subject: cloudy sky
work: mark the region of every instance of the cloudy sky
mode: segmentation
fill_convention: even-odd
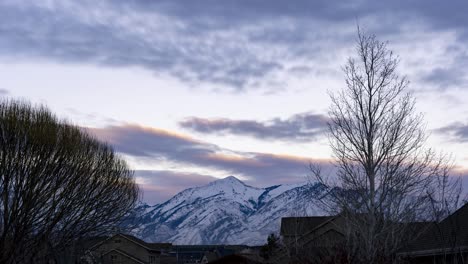
[[[67,1],[42,0],[38,1],[0,0],[0,96],[23,99],[47,105],[60,116],[80,126],[87,127],[98,137],[113,145],[136,171],[136,176],[144,191],[143,199],[150,203],[158,203],[185,188],[201,185],[218,178],[234,175],[252,185],[261,187],[270,185],[306,181],[309,161],[327,164],[331,156],[324,132],[330,100],[327,92],[337,91],[345,86],[342,68],[348,57],[354,54],[357,24],[380,39],[389,41],[389,47],[400,56],[399,72],[411,81],[410,88],[417,99],[417,111],[424,113],[429,137],[428,146],[454,155],[457,173],[468,174],[468,37],[468,1],[462,0],[334,1],[220,0],[192,1],[163,0]]]

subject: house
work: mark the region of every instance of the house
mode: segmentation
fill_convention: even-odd
[[[365,215],[361,214],[353,215],[351,225],[349,218],[344,214],[339,214],[334,216],[302,217],[292,217],[282,218],[280,232],[289,258],[297,261],[314,259],[318,263],[334,263],[343,261],[347,258],[346,251],[349,244],[346,235],[352,232],[353,228],[366,228],[366,220]],[[420,237],[429,226],[434,223],[428,222],[419,222],[399,224],[398,223],[386,222],[394,227],[388,230],[398,230],[401,236],[399,246],[404,247],[412,241]]]
[[[413,242],[406,248],[399,253],[401,257],[406,259],[412,263],[468,263],[468,203],[438,223],[433,223],[424,231],[420,237]]]
[[[289,248],[294,248],[329,247],[341,242],[344,238],[343,223],[344,219],[339,215],[335,216],[302,217],[290,217],[282,218],[281,223],[281,228],[280,233],[283,239],[284,244]]]
[[[120,233],[107,238],[101,239],[92,246],[88,248],[84,256],[81,258],[82,262],[92,264],[97,263],[101,263],[105,264],[110,263],[132,264],[137,263],[154,264],[190,264],[209,263],[227,255],[231,255],[249,248],[249,247],[241,245],[173,245],[170,243],[149,243],[130,235]]]
[[[290,217],[282,218],[281,223],[281,228],[280,232],[286,251],[279,257],[282,262],[286,263],[290,261],[296,261],[299,263],[313,259],[320,263],[334,262],[336,257],[340,257],[336,250],[345,241],[344,218],[340,215],[335,216],[301,217]]]
[[[174,261],[167,253],[170,249],[172,245],[168,243],[148,243],[133,236],[119,233],[99,242],[88,249],[83,260],[88,263],[101,263],[105,264],[109,263],[130,264],[154,264],[173,263]]]

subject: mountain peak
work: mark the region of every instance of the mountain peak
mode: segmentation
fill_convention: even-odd
[[[207,185],[184,190],[163,204],[151,207],[145,207],[135,210],[134,216],[131,220],[133,234],[138,237],[151,242],[171,242],[175,244],[241,244],[258,245],[263,244],[265,239],[269,234],[278,232],[281,217],[304,215],[322,215],[320,208],[315,205],[314,199],[321,195],[310,191],[309,187],[299,184],[274,186],[266,188],[256,188],[245,184],[234,175],[211,182]]]
[[[238,186],[247,186],[246,184],[234,176],[229,176],[224,178],[218,179],[208,184],[209,186],[218,185]]]
[[[215,181],[223,182],[227,182],[231,183],[235,182],[237,183],[241,183],[245,185],[243,182],[234,176],[230,175],[232,176],[228,176],[224,178],[223,178]]]

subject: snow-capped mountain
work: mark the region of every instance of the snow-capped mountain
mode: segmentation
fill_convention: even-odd
[[[268,233],[279,233],[281,217],[312,215],[323,215],[323,211],[317,206],[317,199],[323,194],[323,187],[319,184],[276,185],[266,188],[256,188],[245,184],[236,178],[231,176],[210,183],[205,186],[187,189],[179,193],[165,203],[152,206],[143,204],[136,209],[129,221],[128,226],[131,226],[131,233],[136,236],[149,242],[171,242],[175,244],[236,244],[259,245],[265,243]]]

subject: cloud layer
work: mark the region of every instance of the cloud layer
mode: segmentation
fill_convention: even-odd
[[[294,115],[287,119],[283,119],[277,118],[263,122],[252,120],[235,120],[224,118],[218,118],[212,119],[192,117],[185,120],[179,123],[180,126],[200,133],[211,134],[230,134],[254,137],[261,140],[273,140],[296,141],[302,142],[307,141],[312,141],[325,132],[328,118],[324,115],[308,113]]]
[[[197,186],[201,186],[217,179],[211,176],[187,172],[182,172],[163,170],[135,170],[135,176],[143,191],[143,195],[142,199],[150,204],[163,202],[169,199],[177,193],[188,188],[192,188]]]
[[[184,87],[206,87],[215,91],[236,91],[238,95],[247,96],[251,89],[262,89],[269,94],[279,90],[296,91],[295,87],[326,90],[344,77],[339,72],[347,56],[352,55],[357,23],[382,40],[391,40],[390,47],[402,56],[403,73],[412,74],[413,87],[441,94],[448,91],[468,90],[468,78],[464,69],[468,68],[468,1],[456,0],[447,3],[438,0],[354,1],[297,0],[293,2],[278,0],[203,0],[199,1],[165,0],[154,1],[138,0],[94,1],[54,0],[46,1],[0,0],[0,60],[8,62],[51,61],[57,63],[95,65],[104,67],[141,68],[159,77],[171,77],[181,82]],[[184,181],[191,184],[201,184],[211,177],[206,175],[226,176],[231,174],[244,177],[256,185],[297,181],[307,175],[310,158],[266,153],[234,151],[189,136],[155,128],[132,125],[115,125],[90,130],[99,138],[109,142],[121,153],[146,162],[163,163],[169,166],[160,170],[136,172],[142,181],[148,181],[147,188],[159,188],[157,182],[171,190],[169,185]],[[284,119],[265,120],[191,117],[179,123],[180,127],[203,134],[228,134],[251,137],[255,139],[300,142],[317,139],[324,132],[325,116],[313,113],[303,113]],[[468,142],[468,124],[455,123],[439,130],[462,142]],[[0,89],[0,95],[17,94],[12,85],[6,85],[10,91]],[[315,103],[316,98],[311,98],[310,106]],[[129,98],[133,91],[128,89]],[[167,109],[156,109],[163,112]]]
[[[457,122],[444,127],[440,128],[436,130],[435,131],[440,134],[451,137],[453,141],[460,142],[468,142],[468,123],[463,123]]]
[[[114,146],[118,152],[150,162],[159,163],[163,162],[175,164],[179,171],[186,167],[204,169],[219,172],[225,174],[215,176],[224,176],[233,175],[245,178],[251,184],[264,186],[274,183],[292,183],[300,181],[305,181],[308,174],[308,167],[311,162],[326,165],[328,161],[320,160],[315,160],[305,157],[252,152],[237,152],[222,148],[216,145],[194,139],[190,137],[164,130],[133,125],[122,125],[118,126],[110,126],[103,128],[95,128],[88,130],[98,138]]]
[[[468,38],[467,19],[468,3],[462,0],[453,1],[449,4],[434,0],[377,2],[369,0],[348,2],[312,1],[299,0],[291,3],[278,0],[266,1],[218,1],[210,0],[191,2],[175,0],[149,1],[140,0],[120,1],[74,1],[70,0],[39,2],[16,0],[5,0],[0,3],[0,55],[20,59],[44,59],[67,63],[89,63],[114,67],[140,66],[157,74],[167,74],[195,86],[201,82],[240,91],[252,88],[279,89],[291,69],[308,69],[309,73],[338,70],[342,59],[342,51],[353,45],[356,20],[380,36],[404,34],[415,39],[420,32],[453,32],[455,36],[454,44],[446,48],[440,58],[454,58],[445,61],[443,67],[433,66],[423,71],[421,80],[446,87],[445,81],[455,80],[454,85],[466,84],[466,78],[447,78],[466,65],[467,48],[463,44]],[[407,30],[412,25],[419,27],[419,31]]]
[[[275,184],[287,184],[307,181],[310,174],[308,166],[312,163],[322,166],[325,173],[333,173],[332,160],[318,160],[306,157],[254,152],[246,152],[234,151],[203,141],[195,139],[189,136],[161,129],[128,124],[99,128],[87,128],[87,130],[101,140],[109,143],[119,152],[150,164],[168,164],[167,169],[145,170],[136,170],[137,180],[143,188],[146,201],[161,202],[184,189],[205,184],[216,179],[215,177],[225,177],[231,175],[244,178],[248,184],[256,186],[269,186]],[[468,142],[468,127],[461,124],[455,124],[439,130],[440,133],[450,133],[458,137],[458,141]],[[464,176],[467,171],[463,171]]]

